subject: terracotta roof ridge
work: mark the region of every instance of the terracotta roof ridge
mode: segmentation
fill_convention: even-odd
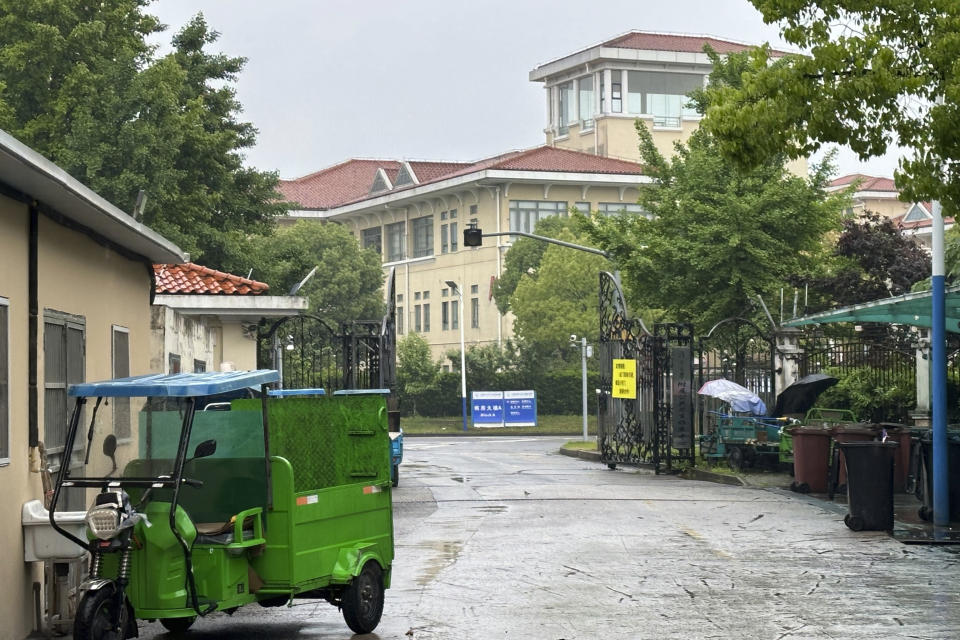
[[[280,178],[280,182],[300,182],[323,174],[332,170],[340,168],[354,162],[390,163],[399,164],[403,161],[392,159],[376,158],[352,157],[345,160],[301,176],[293,178]]]

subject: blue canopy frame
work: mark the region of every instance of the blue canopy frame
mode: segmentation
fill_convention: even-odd
[[[189,373],[167,374],[153,374],[96,382],[71,385],[68,390],[68,396],[75,397],[194,397],[211,396],[247,388],[258,388],[264,384],[276,383],[280,379],[277,371],[266,369],[249,371]]]

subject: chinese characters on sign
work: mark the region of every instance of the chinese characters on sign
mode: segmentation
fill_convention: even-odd
[[[537,426],[536,395],[534,390],[524,390],[522,391],[504,391],[504,398],[505,409],[504,420],[505,426]]]
[[[471,413],[473,425],[479,427],[502,426],[504,421],[503,392],[499,391],[473,391],[471,395]]]
[[[632,359],[613,359],[612,382],[612,396],[615,398],[636,399],[636,361]]]

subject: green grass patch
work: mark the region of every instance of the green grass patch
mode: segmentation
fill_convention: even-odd
[[[405,434],[416,435],[447,435],[451,436],[464,435],[582,435],[582,415],[540,415],[538,419],[538,425],[533,427],[473,427],[468,417],[468,430],[463,432],[461,416],[437,418],[412,416],[401,417],[401,426]],[[588,434],[596,436],[596,416],[588,416]]]
[[[578,450],[597,451],[597,442],[593,440],[588,441],[578,440],[569,441],[562,446],[562,448],[572,450]]]

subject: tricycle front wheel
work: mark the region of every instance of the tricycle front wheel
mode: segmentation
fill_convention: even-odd
[[[96,590],[86,592],[79,603],[74,623],[74,640],[125,640],[128,614],[126,607],[121,606],[119,621],[115,611],[117,604],[114,587],[107,586]]]
[[[385,591],[383,581],[382,570],[376,561],[371,560],[366,563],[358,576],[343,591],[341,603],[344,620],[351,630],[358,634],[364,634],[372,632],[378,625],[382,615]]]

